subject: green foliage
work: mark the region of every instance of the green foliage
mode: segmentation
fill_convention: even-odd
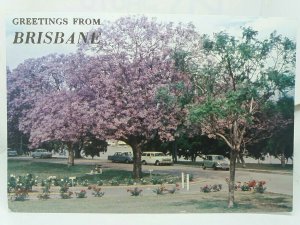
[[[75,192],[77,198],[86,198],[86,194],[87,194],[86,190],[80,190],[80,192]]]
[[[115,186],[119,186],[120,184],[120,178],[116,177],[117,178],[114,178],[109,181],[110,185]]]
[[[131,196],[140,196],[143,190],[138,188],[139,187],[136,187],[132,189],[127,189],[127,192],[130,192]]]
[[[67,183],[61,183],[59,193],[60,191],[60,197],[63,199],[67,199],[71,198],[71,197],[73,194],[73,192],[69,191],[69,187]]]
[[[8,177],[8,182],[7,189],[8,187],[8,192],[13,192],[17,190],[21,190],[32,191],[32,187],[37,185],[37,177],[36,177],[32,174],[29,173],[24,176],[16,176],[12,174]]]
[[[166,87],[162,87],[158,88],[156,95],[156,97],[155,97],[157,102],[165,105],[168,107],[169,107],[173,106],[176,102],[176,98],[173,96],[171,94],[170,90]]]
[[[100,180],[95,183],[99,186],[102,186],[104,183],[104,181],[102,180]]]
[[[46,182],[43,188],[42,189],[42,193],[38,195],[38,198],[41,200],[46,200],[50,198],[50,190],[51,184],[50,182]]]
[[[175,66],[179,71],[186,72],[188,71],[188,66],[187,62],[189,58],[190,54],[189,52],[185,51],[175,51],[173,55],[173,59],[175,60]]]
[[[26,201],[24,200],[28,199],[28,190],[19,188],[15,190],[14,193],[13,200],[16,201]]]
[[[255,187],[254,186],[254,191],[258,193],[264,193],[267,188],[265,185],[266,182],[264,181],[259,181]]]
[[[267,102],[262,110],[266,115],[266,116],[271,118],[273,114],[277,115],[277,121],[278,117],[283,119],[287,123],[282,126],[277,126],[276,130],[272,132],[269,138],[258,141],[251,144],[247,146],[248,154],[253,157],[258,158],[262,158],[264,155],[269,154],[276,157],[280,157],[284,153],[286,159],[294,157],[293,156],[294,145],[293,147],[294,139],[293,140],[294,135],[294,98],[285,96],[277,100],[277,102],[271,101]]]
[[[93,190],[92,195],[96,197],[103,197],[105,193],[103,192],[101,192],[101,188],[94,187]]]
[[[107,147],[108,145],[106,141],[97,139],[96,137],[90,134],[89,134],[84,144],[84,153],[86,156],[90,156],[89,155],[93,158],[95,156],[99,156],[100,152],[105,152],[107,151]]]
[[[153,192],[157,194],[157,195],[161,195],[165,193],[166,189],[164,185],[160,184],[162,185],[158,187],[153,190]]]
[[[163,184],[165,182],[164,179],[163,179],[159,177],[154,177],[151,179],[151,183],[154,185],[159,184]]]
[[[128,179],[126,179],[124,180],[127,185],[133,185],[134,184],[134,180],[130,178]]]
[[[274,32],[273,32],[268,39],[262,40],[258,40],[258,32],[249,27],[242,27],[242,37],[240,39],[225,32],[221,32],[214,34],[213,39],[206,35],[203,36],[203,50],[201,53],[208,59],[203,61],[191,74],[193,82],[198,86],[200,101],[196,101],[190,105],[189,112],[189,120],[193,123],[197,123],[206,129],[202,130],[211,137],[216,137],[216,133],[223,134],[223,139],[226,139],[229,146],[241,145],[238,143],[233,143],[239,140],[243,140],[248,134],[241,131],[246,130],[252,132],[251,139],[254,140],[252,134],[257,130],[268,129],[267,117],[261,117],[261,110],[270,107],[270,101],[286,95],[294,88],[295,66],[295,42]],[[269,110],[270,115],[274,116],[274,111]],[[261,119],[266,123],[258,123]],[[239,131],[234,133],[233,128]],[[258,127],[259,125],[261,129],[254,129]],[[232,124],[236,124],[235,128]]]
[[[213,185],[206,185],[202,187],[200,187],[200,191],[205,193],[216,192],[217,192],[222,190],[222,185],[220,184],[215,184]]]
[[[247,185],[249,184],[245,183],[241,186],[241,190],[244,191],[249,191],[252,189]]]

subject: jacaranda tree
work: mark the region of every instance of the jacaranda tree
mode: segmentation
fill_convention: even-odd
[[[177,127],[185,118],[186,110],[178,104],[177,99],[185,89],[189,88],[189,81],[186,75],[175,67],[174,53],[179,50],[185,50],[192,51],[199,47],[197,40],[198,36],[192,25],[185,26],[181,25],[175,26],[171,23],[160,23],[155,20],[144,17],[125,17],[112,22],[103,22],[99,30],[101,34],[101,41],[99,45],[81,45],[81,53],[94,57],[86,67],[91,67],[86,84],[91,88],[94,95],[91,105],[94,105],[94,113],[91,117],[94,122],[93,133],[100,138],[122,140],[133,148],[134,161],[133,176],[138,179],[141,175],[141,160],[142,146],[157,135],[164,141],[173,140]],[[167,101],[163,96],[168,96]]]
[[[67,145],[69,153],[68,163],[74,166],[74,159],[73,144],[77,142],[80,138],[84,137],[90,129],[90,118],[87,117],[90,108],[84,95],[80,95],[78,84],[74,84],[73,80],[76,75],[76,67],[71,72],[68,66],[73,58],[72,54],[68,56],[62,55],[50,55],[40,58],[27,60],[12,71],[8,78],[8,95],[11,97],[8,103],[9,105],[8,109],[9,118],[18,118],[17,122],[20,130],[26,134],[29,134],[31,147],[37,147],[43,143],[51,141],[61,141]]]

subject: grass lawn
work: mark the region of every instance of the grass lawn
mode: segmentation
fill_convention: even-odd
[[[10,159],[8,162],[7,175],[13,174],[17,176],[23,176],[29,173],[35,175],[33,176],[38,176],[38,182],[40,183],[41,181],[46,179],[50,176],[55,176],[59,179],[71,177],[76,177],[79,182],[86,181],[91,184],[94,184],[101,180],[105,184],[107,184],[113,180],[115,180],[121,184],[126,184],[130,180],[132,180],[132,172],[130,171],[119,170],[109,169],[104,169],[102,174],[95,174],[91,175],[87,174],[96,167],[92,165],[77,165],[69,167],[65,164],[41,162],[33,162],[18,160]],[[178,178],[173,176],[163,175],[157,175],[153,174],[152,178],[156,178],[156,180],[162,179],[167,180],[172,180],[172,178],[175,182]],[[143,178],[147,179],[148,182],[150,182],[149,173],[143,173]]]
[[[21,160],[9,159],[7,164],[8,166],[7,171],[8,175],[12,174],[19,175],[25,175],[28,173],[35,174],[33,175],[38,176],[42,179],[45,179],[51,176],[65,177],[76,176],[82,175],[86,173],[89,173],[95,167],[92,165],[76,165],[72,167],[68,167],[65,163],[63,164],[56,164],[44,162],[35,162],[25,161]]]
[[[257,213],[280,212],[292,212],[292,196],[269,193],[260,194],[249,192],[236,192],[236,203],[235,208],[227,209],[227,192],[203,193],[180,193],[161,195],[156,195],[150,190],[144,189],[142,196],[135,197],[131,196],[123,190],[122,195],[118,194],[108,193],[100,198],[92,197],[81,199],[74,198],[65,200],[61,199],[37,200],[27,200],[23,202],[9,201],[8,205],[11,211],[18,212],[37,212],[60,213],[141,213]]]

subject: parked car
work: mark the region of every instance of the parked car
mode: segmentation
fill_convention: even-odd
[[[17,151],[9,148],[7,150],[7,156],[9,157],[18,156]]]
[[[224,156],[220,155],[206,155],[203,161],[203,169],[210,168],[214,168],[215,170],[220,169],[230,170],[229,169],[229,162]]]
[[[47,151],[46,149],[37,149],[33,151],[31,155],[33,158],[50,158],[52,157],[52,153]]]
[[[133,156],[131,152],[117,152],[113,155],[108,156],[108,160],[112,160],[110,161],[115,162],[132,163],[133,161]]]
[[[171,156],[167,156],[165,155],[161,152],[145,152],[143,153],[141,158],[142,162],[145,166],[147,164],[164,165],[172,165],[173,163],[172,158]]]

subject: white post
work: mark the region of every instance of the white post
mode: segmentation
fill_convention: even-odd
[[[182,189],[184,189],[184,173],[182,171]]]
[[[187,187],[187,191],[189,191],[189,175],[188,173],[186,177]]]
[[[69,177],[70,181],[71,179],[72,188],[74,185],[74,179],[75,181],[76,177]]]

